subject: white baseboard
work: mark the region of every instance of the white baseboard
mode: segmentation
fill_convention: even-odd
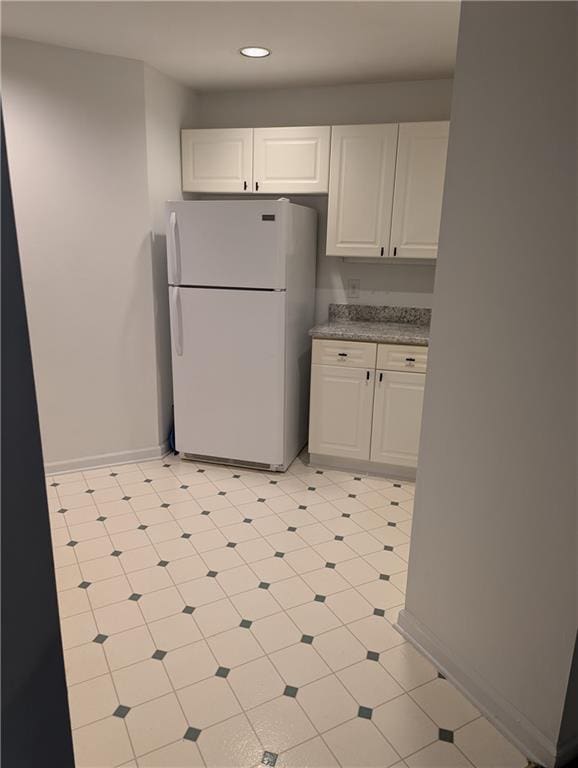
[[[425,627],[404,608],[399,614],[396,627],[401,634],[425,656],[487,717],[503,735],[521,751],[524,756],[538,765],[553,768],[561,763],[557,745],[546,736],[519,711],[505,699],[474,670],[470,668]]]
[[[416,476],[416,467],[405,467],[368,461],[317,454],[309,454],[309,462],[311,466],[323,469],[335,469],[344,471],[357,472],[390,479],[397,479],[415,482]]]
[[[139,462],[162,457],[168,452],[168,443],[166,442],[161,445],[146,448],[92,456],[86,456],[81,458],[59,461],[45,463],[45,470],[46,474],[59,474],[74,471],[91,469],[103,466],[114,465]]]

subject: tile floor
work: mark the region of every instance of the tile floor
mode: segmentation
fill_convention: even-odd
[[[413,499],[413,485],[335,471],[315,471],[298,458],[285,475],[186,462],[171,456],[161,460],[50,476],[47,480],[65,659],[77,768],[125,766],[148,768],[277,766],[281,768],[402,768],[523,768],[527,761],[444,679],[392,627],[404,599]]]

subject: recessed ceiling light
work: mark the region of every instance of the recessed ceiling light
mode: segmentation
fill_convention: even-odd
[[[263,47],[257,46],[248,46],[240,49],[240,54],[246,57],[255,58],[263,58],[269,56],[272,52],[268,49]]]

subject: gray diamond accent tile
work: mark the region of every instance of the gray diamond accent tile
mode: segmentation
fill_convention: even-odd
[[[336,564],[332,562],[326,562],[325,567],[329,569],[334,569],[336,568]]]
[[[93,494],[95,492],[94,489],[88,489],[84,492],[88,494]]]
[[[294,698],[296,697],[298,692],[298,688],[296,687],[287,685],[284,690],[283,695]]]
[[[152,654],[152,659],[158,660],[162,660],[167,654],[167,652],[163,650],[158,649]]]
[[[314,637],[313,636],[304,634],[301,638],[300,642],[307,644],[312,644],[314,639]]]
[[[166,567],[169,563],[169,561],[163,560],[160,561],[156,564],[161,567]]]
[[[97,634],[93,641],[94,642],[99,644],[103,644],[108,638],[108,636],[103,634]]]
[[[196,728],[192,727],[188,727],[183,737],[184,739],[196,742],[199,737],[201,733],[201,729]]]
[[[138,526],[138,530],[145,530],[149,527],[147,525],[143,524],[142,524]]]
[[[219,666],[216,672],[215,671],[215,676],[223,678],[227,677],[230,671],[230,669],[225,667]]]
[[[266,501],[265,498],[263,498],[261,497],[257,499],[257,502],[264,503]]]
[[[187,539],[191,538],[191,534],[189,533],[183,533],[180,538]]]
[[[70,540],[67,544],[67,546],[71,547],[75,547],[76,546],[78,542],[74,541],[75,540]]]
[[[348,498],[356,498],[356,494],[354,494],[350,493],[349,495],[348,493]]]
[[[107,518],[104,516],[98,516],[96,520],[100,522],[104,522]]]
[[[366,658],[369,660],[374,661],[378,661],[379,659],[379,653],[378,653],[374,651],[368,651],[367,654]]]
[[[271,480],[270,479],[269,484],[273,485],[277,485],[278,483],[279,482],[275,480]]]
[[[252,519],[248,518],[244,518],[242,522],[248,524],[252,523]]]
[[[210,511],[206,510],[203,510],[201,513],[201,515],[207,516],[210,515]]]
[[[283,558],[285,555],[285,553],[277,551],[276,553],[275,551],[274,557],[279,558]]]
[[[299,505],[298,508],[300,510],[306,510],[307,508],[307,506],[305,505]]]
[[[380,574],[379,577],[380,581],[381,580],[389,581],[390,580],[390,576],[386,574]]]
[[[321,602],[325,602],[326,598],[326,596],[318,594],[316,594],[314,598],[314,601]]]
[[[207,572],[206,576],[208,577],[215,578],[218,574],[219,573],[213,570],[211,570]]]
[[[267,590],[270,586],[270,584],[266,582],[260,582],[258,586],[258,588]]]
[[[296,532],[297,530],[297,528],[293,526],[289,526],[287,529],[287,531],[292,532]]]
[[[373,711],[372,708],[367,707],[363,706],[360,706],[358,710],[358,717],[367,719],[371,719]]]
[[[180,486],[180,489],[186,490],[190,487],[188,485],[184,484]]]
[[[237,474],[235,474],[231,476],[235,479],[240,479],[241,475]]]
[[[129,496],[125,496],[121,498],[123,499],[121,500],[128,501],[132,498]]]
[[[400,488],[403,486],[399,483],[393,483],[393,487]]]
[[[49,485],[52,485],[50,486],[55,488],[59,486],[60,484],[56,482],[54,482]]]
[[[68,510],[65,508],[61,508],[57,510],[58,513],[63,514],[67,512]]]
[[[192,614],[194,612],[195,608],[187,605],[183,608],[182,613],[188,614]]]
[[[399,502],[397,501],[392,501],[390,502],[391,506],[399,506]]]
[[[307,490],[312,492],[316,490],[316,487],[312,486],[309,486],[307,489]]]
[[[126,716],[129,712],[131,708],[127,706],[123,705],[119,705],[115,710],[112,715],[121,718],[125,718]]]
[[[242,619],[239,626],[247,629],[252,625],[252,620]]]
[[[170,504],[165,502],[160,505],[161,508],[167,508],[171,505]]]
[[[315,474],[322,475],[325,473],[321,470],[316,470]]]
[[[270,768],[275,766],[278,758],[278,754],[270,751],[265,751],[261,760],[261,764]]]
[[[86,581],[82,581],[78,586],[79,588],[86,589],[90,586],[91,583]]]
[[[152,483],[152,479],[151,479],[148,478],[143,481],[145,483]]]
[[[393,551],[393,546],[388,545],[384,545],[383,549],[386,551]]]
[[[198,468],[197,473],[205,473],[205,469],[199,469]]]
[[[345,518],[349,518],[351,517],[350,513],[342,513],[341,517]]]
[[[113,472],[109,474],[110,477],[114,477],[118,476],[118,473]]]
[[[450,730],[441,728],[439,730],[439,740],[449,743],[454,743],[454,732]]]
[[[389,522],[386,524],[390,527],[397,527],[397,523],[393,522]]]
[[[117,550],[113,550],[115,551],[111,552],[111,556],[118,557],[122,554],[122,551]]]
[[[341,535],[336,535],[334,538],[334,540],[339,541],[343,541],[344,539],[345,538]]]
[[[228,542],[226,546],[226,547],[230,548],[234,548],[238,545],[237,544],[236,542]]]
[[[141,594],[137,593],[133,593],[128,599],[135,602],[139,600],[142,596]]]
[[[374,608],[373,615],[384,617],[385,615],[385,611],[384,609]]]
[[[222,496],[226,496],[226,491],[221,491],[223,490],[219,491],[217,495]]]

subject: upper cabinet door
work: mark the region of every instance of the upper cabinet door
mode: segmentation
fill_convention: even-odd
[[[347,257],[377,257],[386,255],[389,246],[398,128],[398,124],[334,126],[332,130],[326,254]]]
[[[323,193],[328,191],[330,130],[328,126],[306,127],[254,128],[254,139],[253,191],[261,193]]]
[[[253,135],[253,129],[184,129],[181,134],[182,144],[182,177],[183,191],[192,192],[235,193],[252,191]]]
[[[391,238],[389,255],[402,258],[435,259],[437,255],[449,128],[449,122],[437,122],[400,124],[395,184]]]

